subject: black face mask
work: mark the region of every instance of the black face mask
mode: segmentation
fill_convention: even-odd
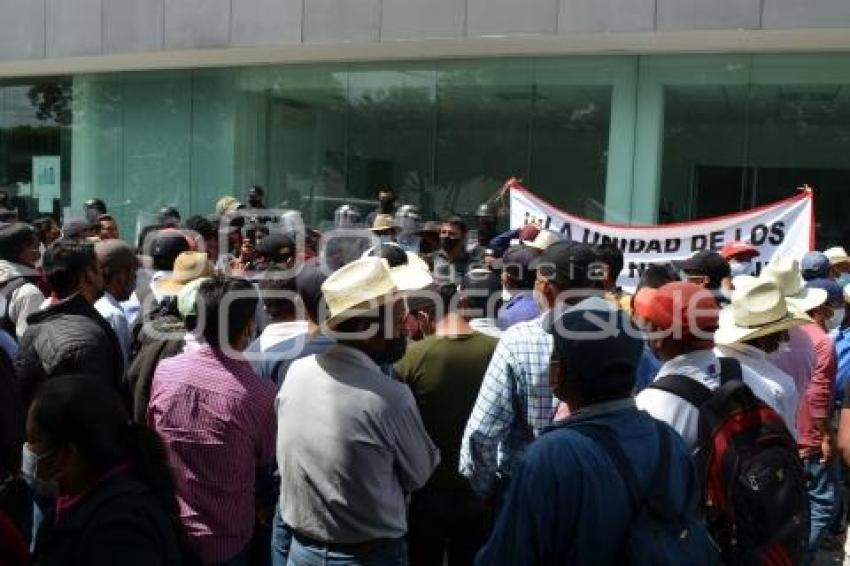
[[[379,199],[379,206],[381,213],[387,214],[392,213],[395,202],[394,199],[389,198],[387,199]]]
[[[433,241],[425,239],[421,239],[419,245],[419,252],[423,254],[427,254],[435,251],[440,247],[433,242]]]
[[[401,337],[390,339],[385,342],[385,350],[380,354],[375,356],[374,360],[378,365],[393,364],[399,361],[403,358],[406,351],[407,343],[406,335]]]
[[[461,242],[460,238],[455,238],[444,236],[440,236],[440,246],[442,250],[446,252],[450,252],[456,248]]]

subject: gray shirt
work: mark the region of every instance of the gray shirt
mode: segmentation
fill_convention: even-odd
[[[356,543],[378,538],[400,538],[407,532],[405,493],[422,487],[439,463],[439,452],[427,434],[409,387],[387,377],[371,359],[359,350],[343,345],[336,345],[326,352],[293,362],[277,397],[278,428],[277,455],[281,478],[281,511],[285,523],[299,533],[321,541],[339,543]]]

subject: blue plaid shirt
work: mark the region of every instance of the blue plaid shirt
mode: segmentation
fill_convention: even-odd
[[[469,479],[474,489],[485,498],[492,495],[499,476],[510,476],[514,466],[530,442],[552,423],[559,401],[554,397],[549,381],[549,368],[553,345],[552,336],[542,327],[548,312],[535,319],[514,325],[504,332],[495,350],[485,375],[474,407],[463,436],[460,458],[460,472]],[[583,301],[576,307],[588,310],[611,310],[613,306],[603,299],[594,297]]]

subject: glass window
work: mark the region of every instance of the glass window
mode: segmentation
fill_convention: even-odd
[[[70,163],[71,83],[57,78],[24,82],[0,83],[0,187],[7,191],[11,199],[8,205],[17,208],[21,217],[30,218],[59,212],[61,197],[67,198],[70,192]],[[34,194],[33,157],[54,159],[45,171],[51,174],[50,192],[43,195]],[[54,163],[59,163],[59,172],[55,168]]]
[[[632,83],[635,57],[506,59],[274,66],[80,75],[67,79],[0,85],[0,185],[30,184],[33,156],[60,156],[62,187],[54,212],[67,208],[79,217],[85,199],[103,198],[128,241],[166,205],[176,206],[184,216],[213,213],[216,200],[228,194],[243,199],[246,187],[255,183],[265,188],[267,206],[300,208],[309,222],[321,227],[332,221],[334,209],[343,204],[357,203],[365,216],[375,205],[375,192],[381,185],[396,188],[400,202],[416,203],[426,218],[455,214],[471,216],[477,205],[495,196],[508,177],[519,177],[540,195],[567,210],[597,218],[604,217],[615,84]],[[617,127],[629,131],[634,99],[625,96],[620,101],[631,109]],[[16,190],[26,217],[31,218],[24,192]],[[622,165],[632,160],[621,144],[617,152]],[[617,185],[629,190],[631,179]]]

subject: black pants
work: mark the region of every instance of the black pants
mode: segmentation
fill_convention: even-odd
[[[426,488],[413,493],[409,513],[408,549],[411,566],[460,566],[473,564],[476,553],[487,541],[492,525],[492,515],[485,508],[482,501],[469,489]]]

